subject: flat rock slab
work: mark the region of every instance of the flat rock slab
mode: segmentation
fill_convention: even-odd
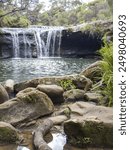
[[[64,102],[63,93],[64,91],[62,87],[57,85],[47,85],[41,84],[37,86],[37,89],[42,92],[46,93],[51,99],[53,103],[60,103]]]
[[[76,103],[68,105],[69,110],[70,108],[71,113],[71,117],[72,119],[78,117],[78,118],[81,117],[91,117],[98,118],[98,120],[102,120],[109,123],[113,123],[113,109],[110,107],[99,106],[92,104],[88,102],[76,102]]]
[[[33,90],[35,91],[32,91],[25,93],[24,92],[18,95],[17,98],[12,99],[0,105],[0,120],[3,121],[10,123],[14,125],[19,125],[21,123],[25,123],[32,120],[40,117],[41,116],[47,115],[52,113],[54,109],[54,106],[51,100],[46,94],[41,92],[37,90]]]

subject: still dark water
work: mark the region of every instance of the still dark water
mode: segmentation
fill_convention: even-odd
[[[61,75],[67,75],[71,74],[78,73],[87,67],[87,66],[96,61],[96,59],[88,59],[70,58],[44,58],[40,59],[26,58],[19,58],[17,59],[6,59],[0,60],[0,82],[2,82],[8,79],[12,79],[16,82],[18,82],[35,78],[40,77],[46,76]]]

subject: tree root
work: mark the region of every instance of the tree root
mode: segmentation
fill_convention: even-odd
[[[52,127],[53,126],[53,122],[50,120],[48,119],[44,121],[44,123],[39,126],[34,132],[33,138],[34,144],[34,145],[37,149],[38,150],[52,150],[47,144],[44,140],[43,137],[46,133],[47,134]]]

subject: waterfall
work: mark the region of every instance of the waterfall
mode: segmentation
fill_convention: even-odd
[[[13,57],[18,58],[20,57],[25,58],[38,57],[36,58],[49,57],[53,57],[55,56],[59,57],[60,55],[60,49],[62,33],[63,27],[55,27],[43,26],[39,27],[35,26],[31,26],[28,28],[1,28],[2,32],[10,35],[12,39],[12,45]]]

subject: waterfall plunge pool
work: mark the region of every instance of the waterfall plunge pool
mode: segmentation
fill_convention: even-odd
[[[67,75],[81,72],[84,69],[92,63],[96,61],[98,59],[94,59],[72,58],[59,58],[61,57],[55,58],[57,57],[53,58],[49,57],[49,58],[27,58],[21,58],[5,59],[1,59],[0,62],[0,82],[2,82],[8,79],[12,79],[16,82],[19,82],[32,79],[35,78],[47,76]]]

